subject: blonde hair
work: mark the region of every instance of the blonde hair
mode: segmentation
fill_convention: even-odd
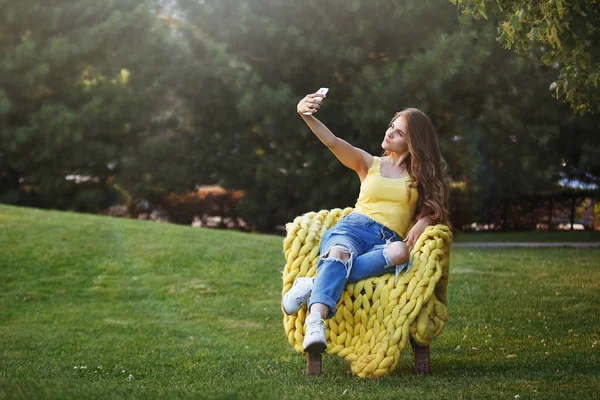
[[[409,153],[406,166],[407,170],[413,181],[409,186],[417,188],[419,194],[417,204],[415,219],[426,217],[430,218],[433,223],[441,223],[450,227],[448,197],[449,199],[449,185],[446,178],[447,164],[441,155],[435,129],[429,117],[421,111],[415,108],[408,108],[395,114],[391,121],[390,126],[398,117],[403,117],[407,127],[405,135]],[[390,151],[385,151],[383,155],[388,155]]]

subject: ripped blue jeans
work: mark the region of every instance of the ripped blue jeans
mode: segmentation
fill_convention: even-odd
[[[392,230],[357,212],[353,212],[343,217],[335,226],[325,232],[320,243],[320,257],[317,268],[317,274],[308,304],[309,309],[313,303],[320,303],[329,307],[328,319],[336,314],[336,308],[346,284],[356,282],[360,280],[396,271],[396,277],[402,268],[409,267],[408,262],[399,266],[392,265],[384,249],[387,243],[403,240],[400,236]],[[327,256],[331,248],[351,253],[349,259],[345,261]]]

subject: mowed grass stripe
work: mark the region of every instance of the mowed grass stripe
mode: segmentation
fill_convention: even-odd
[[[347,368],[338,357],[324,356],[324,376],[313,380],[304,376],[304,357],[294,352],[285,339],[280,308],[281,274],[284,265],[282,237],[203,229],[90,215],[0,206],[0,266],[3,278],[0,288],[0,398],[360,398],[515,398],[592,398],[600,387],[598,303],[600,249],[453,249],[449,290],[449,324],[432,345],[433,375],[422,377],[412,375],[412,352],[407,348],[396,375],[367,381],[346,374]]]

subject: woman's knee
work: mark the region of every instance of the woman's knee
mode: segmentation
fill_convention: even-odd
[[[400,241],[395,241],[397,242],[392,242],[386,245],[384,249],[387,255],[387,259],[391,262],[391,265],[399,265],[404,263],[409,260],[410,254],[408,248],[404,242]]]
[[[333,258],[338,259],[344,261],[348,261],[350,258],[351,254],[349,249],[344,246],[337,245],[329,248],[323,258]]]

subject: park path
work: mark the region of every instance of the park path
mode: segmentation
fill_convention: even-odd
[[[579,248],[584,247],[600,247],[600,242],[456,242],[452,243],[452,247],[525,247],[575,247]]]

